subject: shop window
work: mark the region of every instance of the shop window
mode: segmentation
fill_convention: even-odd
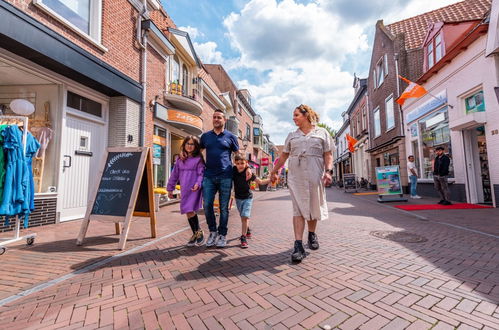
[[[393,95],[392,95],[387,98],[385,102],[386,122],[387,127],[386,129],[387,131],[391,129],[395,126],[394,109],[393,99]]]
[[[480,91],[466,98],[465,99],[466,114],[468,114],[476,112],[483,112],[485,111],[485,107],[483,91]]]
[[[166,130],[156,126],[154,127],[153,146],[152,150],[153,154],[153,171],[154,183],[155,187],[166,187],[166,178],[167,174],[166,169],[167,169],[166,162],[166,144],[167,146],[166,138]]]
[[[444,108],[419,120],[421,145],[420,154],[422,166],[422,172],[421,177],[425,179],[433,179],[433,161],[436,154],[435,149],[438,145],[444,147],[445,152],[451,159],[451,163],[449,177],[454,177],[452,162],[452,152],[450,136],[450,131],[448,121],[448,115],[447,108]]]
[[[35,4],[59,20],[67,24],[71,27],[89,36],[98,42],[100,42],[101,34],[102,1],[100,0],[48,0],[34,0],[34,4]]]
[[[379,107],[375,109],[374,114],[374,129],[375,137],[376,137],[380,136],[381,132],[381,127],[380,114]]]
[[[72,109],[84,112],[91,115],[102,118],[102,104],[99,103],[69,91],[67,93],[67,106]]]

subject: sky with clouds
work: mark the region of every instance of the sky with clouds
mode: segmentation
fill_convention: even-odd
[[[334,128],[339,128],[342,122],[341,113],[346,110],[352,99],[354,91],[352,87],[354,73],[361,78],[367,77],[375,24],[378,19],[383,19],[386,24],[410,17],[457,2],[456,0],[239,0],[162,0],[163,5],[180,30],[188,31],[198,55],[206,64],[222,64],[238,87],[249,89],[252,96],[252,104],[256,112],[263,116],[264,130],[275,144],[282,144],[288,132],[296,128],[291,120],[293,108],[302,103],[312,106],[321,115],[321,121]]]

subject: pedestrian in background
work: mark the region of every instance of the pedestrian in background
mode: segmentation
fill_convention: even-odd
[[[287,183],[293,203],[293,224],[295,239],[294,248],[291,258],[293,262],[300,262],[306,255],[302,241],[306,220],[308,227],[308,247],[312,250],[320,249],[316,232],[317,222],[328,219],[328,213],[325,186],[332,182],[332,169],[333,159],[332,155],[333,143],[331,136],[324,128],[316,126],[319,120],[319,116],[311,107],[302,104],[293,111],[293,120],[298,129],[287,136],[283,150],[276,165],[271,173],[272,181],[278,180],[277,170],[282,167],[289,157]]]
[[[173,190],[175,190],[175,186],[179,181],[181,194],[180,208],[181,214],[186,214],[190,226],[193,233],[187,244],[189,246],[197,245],[199,246],[204,243],[204,236],[203,232],[200,228],[198,216],[196,212],[202,207],[202,183],[205,166],[201,151],[200,143],[197,137],[193,136],[188,136],[183,141],[181,148],[181,153],[175,164],[167,185],[167,189],[169,198],[173,198]]]
[[[417,183],[418,175],[417,168],[415,164],[415,159],[413,155],[410,155],[408,158],[407,168],[410,185],[410,194],[411,198],[415,199],[419,199],[421,198],[417,193]]]
[[[437,155],[435,159],[433,165],[433,175],[435,188],[440,195],[441,199],[437,204],[446,205],[452,205],[450,198],[450,194],[448,184],[448,179],[450,163],[450,159],[444,152],[444,148],[438,145],[435,149]]]

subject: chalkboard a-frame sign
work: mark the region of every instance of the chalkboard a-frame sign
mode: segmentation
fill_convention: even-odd
[[[81,245],[85,237],[90,221],[95,220],[115,223],[116,234],[120,234],[119,249],[124,250],[130,227],[132,216],[150,217],[151,236],[156,238],[156,218],[154,202],[153,187],[152,157],[150,148],[140,147],[142,148],[109,148],[99,173],[99,180],[94,187],[77,240],[77,245]],[[123,223],[123,229],[120,231],[120,223]]]

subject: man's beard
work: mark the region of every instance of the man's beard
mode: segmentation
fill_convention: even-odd
[[[214,128],[220,129],[224,127],[225,126],[221,123],[215,124],[216,123],[213,124]]]

